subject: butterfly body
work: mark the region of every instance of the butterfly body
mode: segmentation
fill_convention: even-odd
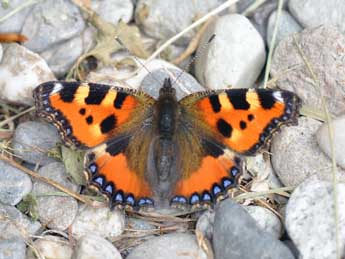
[[[171,204],[178,206],[192,206],[209,205],[223,198],[237,186],[242,170],[242,155],[253,155],[265,147],[272,136],[282,125],[287,125],[295,122],[300,105],[300,99],[291,92],[260,89],[243,89],[208,91],[196,93],[177,100],[175,90],[171,85],[170,79],[165,79],[157,100],[140,91],[89,83],[65,82],[49,82],[36,87],[34,95],[38,115],[53,122],[58,129],[65,144],[88,149],[85,159],[85,171],[90,184],[107,196],[113,206],[132,207],[164,206]]]

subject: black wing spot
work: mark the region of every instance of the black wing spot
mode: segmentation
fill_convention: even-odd
[[[213,111],[216,113],[220,112],[221,108],[221,106],[218,95],[211,95],[210,97],[209,95],[209,100]]]
[[[228,98],[234,108],[234,109],[247,110],[250,108],[250,104],[247,102],[246,97],[247,89],[232,89],[226,91]]]
[[[122,106],[125,100],[128,95],[127,93],[122,92],[118,92],[114,101],[114,107],[117,109],[121,109]]]
[[[79,114],[84,115],[85,115],[86,111],[86,109],[85,108],[81,108],[79,111]]]
[[[247,125],[246,122],[241,120],[239,125],[242,130],[246,129]]]
[[[257,92],[260,102],[261,106],[265,109],[271,109],[274,105],[276,101],[273,95],[272,91],[261,91]]]
[[[101,103],[108,92],[110,87],[106,85],[103,85],[90,83],[89,84],[90,87],[88,96],[85,99],[85,103],[88,104],[99,104]]]
[[[249,121],[255,120],[254,119],[254,115],[252,114],[250,114],[247,116],[248,120]]]
[[[77,90],[80,85],[79,83],[71,82],[70,83],[64,82],[63,87],[59,94],[62,101],[67,102],[71,102],[74,100],[74,96]]]
[[[208,153],[206,154],[216,158],[224,154],[224,151],[223,151],[225,147],[221,144],[218,143],[211,140],[207,140],[205,138],[202,142],[202,145],[205,150]]]
[[[116,117],[113,115],[111,115],[109,116],[103,120],[100,124],[100,128],[102,133],[105,134],[109,132],[115,128],[116,124]]]
[[[107,147],[106,148],[106,152],[108,152],[111,156],[115,156],[122,152],[124,152],[127,147],[129,143],[130,138],[128,137],[126,137],[121,139],[117,138],[106,143]]]
[[[89,123],[89,125],[93,123],[93,118],[90,114],[87,118],[86,116],[86,121],[88,125]]]
[[[232,129],[233,130],[230,124],[224,120],[223,119],[219,119],[217,122],[217,127],[219,132],[225,137],[230,138],[232,133]]]

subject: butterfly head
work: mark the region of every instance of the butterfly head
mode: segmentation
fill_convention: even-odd
[[[159,99],[165,99],[165,97],[175,97],[176,95],[176,91],[172,86],[171,79],[169,78],[165,78],[164,81],[163,85],[160,90],[159,93]]]

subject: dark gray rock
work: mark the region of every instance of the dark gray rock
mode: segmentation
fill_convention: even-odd
[[[293,259],[294,257],[290,250],[283,243],[276,239],[270,234],[263,231],[258,228],[254,219],[239,205],[228,199],[220,203],[216,208],[215,213],[213,241],[215,256],[215,258],[220,259],[230,258],[234,259],[238,258],[243,259],[251,258],[261,259],[278,258]]]

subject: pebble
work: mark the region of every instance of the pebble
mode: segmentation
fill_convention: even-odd
[[[325,25],[312,29],[307,29],[299,33],[295,34],[295,38],[311,66],[319,82],[319,86],[314,87],[312,77],[297,49],[293,36],[291,35],[282,40],[275,50],[272,61],[271,76],[277,78],[277,86],[282,89],[293,91],[303,100],[303,103],[318,112],[322,112],[322,99],[320,98],[319,89],[328,106],[329,111],[335,115],[345,113],[345,73],[342,72],[345,70],[345,36],[335,27]]]
[[[30,178],[27,174],[3,161],[0,161],[0,202],[11,205],[15,205],[19,203],[25,195],[31,192],[32,187],[32,183]]]
[[[273,137],[271,148],[272,158],[272,165],[281,182],[286,186],[297,186],[310,176],[317,173],[317,174],[327,178],[331,176],[331,162],[318,147],[315,135],[322,123],[313,119],[306,117],[299,117],[297,126],[284,127],[278,135]],[[345,179],[345,172],[341,170],[338,170],[340,179]]]
[[[0,91],[0,99],[17,104],[29,105],[33,105],[32,90],[41,83],[48,81],[55,80],[55,77],[46,63],[40,56],[32,52],[26,48],[16,43],[3,45],[3,56],[2,61],[0,64],[0,76],[1,80]]]
[[[281,236],[283,232],[283,227],[281,222],[279,218],[271,211],[265,208],[258,206],[244,206],[245,209],[256,222],[257,226],[262,230],[270,234],[278,240]]]
[[[96,235],[94,233],[87,235],[86,235],[79,239],[74,253],[73,256],[74,259],[103,259],[108,258],[117,259],[121,259],[122,257],[120,253],[115,247],[115,246],[104,238]]]
[[[335,154],[335,159],[338,165],[345,169],[345,115],[344,115],[332,120],[331,125],[333,128],[333,142]],[[324,123],[319,129],[316,135],[317,141],[319,146],[324,153],[330,158],[332,157],[332,151],[330,143],[329,134],[328,123]]]
[[[201,40],[197,53],[198,57],[195,63],[195,73],[198,80],[201,84],[210,89],[223,89],[229,86],[237,88],[247,88],[252,87],[260,73],[264,65],[266,55],[264,42],[260,35],[248,19],[244,16],[236,14],[222,16],[208,26]],[[207,43],[213,34],[217,36],[209,43]]]
[[[77,6],[70,1],[66,0],[46,0],[35,5],[30,14],[26,18],[21,33],[30,39],[23,45],[35,52],[40,52],[48,49],[59,43],[69,39],[81,33],[85,27],[85,23],[81,14]]]
[[[24,259],[26,258],[25,253],[26,255],[26,245],[22,239],[14,238],[10,238],[12,239],[0,239],[0,258],[3,259]]]
[[[212,9],[218,6],[219,4],[218,0],[198,1],[170,0],[139,0],[136,6],[135,13],[135,20],[145,33],[157,39],[167,40],[168,39],[180,32],[194,22],[196,18],[202,16]],[[182,45],[187,45],[196,32],[191,31],[182,36],[175,44]]]
[[[172,233],[170,234],[162,235],[151,239],[141,244],[133,249],[127,257],[127,259],[152,259],[171,258],[175,258],[182,257],[182,255],[184,259],[193,259],[198,258],[200,259],[207,258],[207,256],[203,250],[199,247],[196,239],[194,235],[185,233]]]
[[[279,24],[276,37],[276,41],[275,46],[277,46],[279,42],[290,34],[299,32],[303,29],[300,25],[287,11],[283,10],[282,9],[281,15],[279,20]],[[268,20],[266,41],[268,45],[269,46],[270,46],[276,21],[276,17],[277,11],[274,11],[270,16]]]
[[[213,231],[214,219],[215,214],[214,210],[207,210],[199,217],[196,226],[196,230],[200,231],[203,235],[205,237],[209,240],[212,240],[213,235]]]
[[[322,181],[315,176],[311,176],[294,190],[287,205],[285,225],[289,235],[300,252],[300,258],[326,259],[331,258],[337,258],[336,251],[335,228],[337,227],[339,235],[339,259],[345,256],[345,203],[345,183],[337,183],[338,217],[339,226],[335,226],[334,203],[333,187],[332,183]]]
[[[58,192],[62,192],[50,185],[39,181],[35,181],[33,187],[33,194],[37,196],[36,198],[37,202],[37,209],[38,217],[42,224],[46,225],[50,228],[57,229],[62,231],[68,228],[72,223],[77,214],[78,210],[78,205],[77,201],[73,198],[68,196],[59,196],[49,195]],[[68,180],[68,176],[64,167],[63,163],[58,162],[54,162],[44,166],[40,168],[38,172],[40,175],[53,180],[57,182],[69,190],[73,191],[77,191],[78,186],[74,184]]]
[[[20,11],[11,16],[2,22],[0,24],[0,32],[3,33],[10,32],[8,33],[13,33],[13,32],[17,33],[21,32],[24,22],[27,16],[31,11],[33,7],[33,5],[28,5]],[[0,7],[0,17],[3,17],[8,14],[12,12],[20,6],[21,6],[27,2],[26,0],[12,0],[10,1],[6,1],[7,4],[1,4]]]
[[[276,258],[293,259],[294,257],[289,249],[285,245],[270,234],[260,229],[254,219],[247,213],[245,209],[240,206],[229,199],[226,199],[217,206],[215,212],[213,243],[215,258],[230,258],[234,259],[239,258],[270,258],[274,259]]]
[[[131,0],[92,0],[91,3],[91,8],[100,16],[106,21],[111,23],[115,25],[121,20],[126,23],[130,22],[132,19],[134,6]]]
[[[93,208],[85,205],[80,207],[78,213],[71,227],[71,233],[76,239],[80,239],[83,236],[92,233],[100,236],[106,238],[111,238],[119,236],[124,230],[125,226],[125,219],[124,215],[121,211],[117,210],[111,210],[108,208]]]
[[[344,34],[345,30],[345,20],[344,16],[345,10],[345,2],[341,0],[328,0],[327,4],[321,0],[289,0],[289,9],[292,15],[305,27],[309,28],[316,27],[323,24],[331,24],[337,26]]]
[[[48,64],[50,68],[57,77],[61,77],[68,73],[79,57],[84,53],[91,49],[96,44],[95,39],[96,35],[96,31],[93,27],[89,27],[79,35],[73,38],[58,44],[40,53],[41,56],[45,59]]]
[[[3,54],[3,48],[1,44],[0,45],[0,65],[2,60]]]
[[[57,236],[50,235],[46,235],[34,241],[34,246],[38,251],[44,258],[69,259],[71,259],[73,251],[71,243],[65,239],[62,238]],[[37,257],[32,257],[35,258]]]
[[[12,145],[15,154],[23,160],[27,162],[32,164],[36,164],[45,165],[56,161],[54,158],[48,157],[47,153],[52,149],[56,147],[56,143],[60,142],[60,138],[58,134],[56,129],[51,125],[44,123],[32,121],[27,121],[22,123],[18,124],[13,137],[12,141]]]
[[[41,224],[37,221],[33,221],[19,211],[19,210],[12,206],[6,205],[0,203],[0,239],[23,238],[27,238],[31,235],[35,235],[41,228]]]

